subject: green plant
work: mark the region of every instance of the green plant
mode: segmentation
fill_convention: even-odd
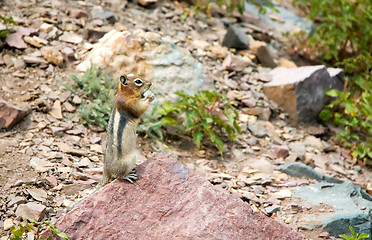
[[[220,137],[222,133],[221,131],[224,130],[230,139],[234,140],[237,134],[242,132],[236,120],[238,118],[238,114],[234,107],[229,102],[227,97],[217,92],[216,90],[212,91],[205,91],[191,95],[180,92],[175,92],[180,98],[177,103],[163,103],[160,107],[154,108],[154,112],[150,115],[153,117],[144,118],[144,123],[140,125],[140,130],[144,131],[151,137],[163,138],[163,131],[165,126],[172,126],[180,132],[188,134],[192,137],[195,144],[200,148],[202,140],[206,136],[214,143],[219,150],[222,157],[224,147],[223,142]]]
[[[17,225],[13,225],[10,229],[9,236],[8,236],[10,240],[15,240],[30,239],[29,236],[35,236],[31,239],[38,240],[50,240],[55,239],[52,237],[57,237],[61,238],[65,240],[71,240],[64,232],[60,232],[58,228],[54,225],[48,221],[44,221],[40,222],[35,220],[36,221],[31,222],[31,223],[26,220],[22,223],[18,223]],[[52,235],[48,236],[46,239],[40,236],[41,230],[46,228],[51,231]]]
[[[179,123],[175,119],[165,116],[168,114],[161,114],[165,111],[170,113],[171,112],[173,108],[167,108],[173,105],[170,103],[164,103],[159,108],[159,105],[155,105],[152,109],[151,113],[142,115],[142,121],[139,125],[138,127],[138,131],[147,134],[145,135],[149,137],[152,139],[159,139],[163,140],[164,138],[164,131],[165,133],[164,127],[167,126],[171,125],[178,126],[175,124]]]
[[[365,239],[369,238],[369,235],[367,234],[363,234],[359,235],[357,232],[355,235],[355,232],[352,226],[349,226],[349,227],[351,234],[350,236],[347,236],[343,234],[344,235],[338,235],[342,238],[346,240],[356,240]]]
[[[319,59],[326,63],[338,66],[344,69],[346,75],[345,92],[333,90],[328,90],[327,95],[335,98],[320,114],[320,118],[325,121],[332,119],[337,126],[343,127],[343,130],[336,136],[345,147],[350,148],[354,158],[363,159],[366,165],[372,165],[372,140],[371,136],[372,130],[372,113],[371,109],[372,91],[372,59],[371,55],[372,49],[372,32],[370,31],[372,19],[372,6],[369,0],[331,0],[327,1],[319,0],[311,0],[306,2],[302,2],[297,1],[308,13],[309,18],[318,22],[313,32],[309,35],[301,32],[293,37],[297,40],[297,46],[301,46],[306,57],[314,60]]]
[[[271,0],[198,0],[194,2],[194,6],[193,8],[195,12],[202,10],[207,12],[209,16],[211,15],[212,7],[211,3],[215,3],[220,9],[224,8],[226,9],[229,14],[235,10],[237,10],[242,15],[245,10],[245,3],[249,3],[253,4],[259,8],[259,13],[261,14],[266,13],[267,9],[270,9],[276,12],[278,12],[273,3]]]
[[[84,124],[91,125],[93,124],[102,127],[106,127],[109,119],[112,105],[113,105],[115,92],[117,87],[114,81],[108,77],[107,73],[100,73],[99,69],[93,65],[80,77],[74,74],[69,77],[73,80],[72,87],[71,87],[66,84],[62,83],[68,90],[77,95],[81,97],[83,100],[79,107],[79,111],[82,118]]]
[[[372,19],[372,6],[370,0],[357,0],[353,1],[347,0],[309,0],[307,4],[308,17],[313,20],[317,19],[321,22],[316,27],[310,36],[302,35],[305,39],[302,43],[309,48],[313,58],[318,58],[331,63],[339,62],[345,59],[355,57],[365,52],[370,53],[372,50],[372,32],[370,31]]]
[[[0,29],[0,39],[4,39],[8,36],[10,32],[9,28],[9,24],[17,25],[17,23],[12,19],[14,18],[10,17],[8,18],[1,15],[0,14],[0,19],[1,19],[5,26],[5,29]]]
[[[325,121],[332,119],[335,125],[344,127],[337,137],[347,148],[351,148],[353,157],[360,159],[363,159],[366,165],[372,165],[372,104],[372,76],[371,72],[372,68],[372,57],[362,54],[353,59],[348,59],[343,62],[345,71],[349,73],[355,72],[360,74],[347,78],[347,83],[350,87],[344,93],[333,89],[327,91],[327,95],[336,98],[332,102],[323,109],[320,114],[320,118]],[[341,108],[341,112],[337,110]]]

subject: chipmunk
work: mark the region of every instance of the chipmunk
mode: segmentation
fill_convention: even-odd
[[[121,76],[113,108],[108,125],[106,147],[104,159],[104,166],[103,175],[99,184],[98,185],[98,189],[115,179],[124,179],[132,183],[132,182],[138,178],[134,170],[136,162],[135,148],[136,142],[136,127],[140,119],[141,115],[145,112],[149,105],[154,99],[154,94],[149,90],[152,83],[131,74]]]

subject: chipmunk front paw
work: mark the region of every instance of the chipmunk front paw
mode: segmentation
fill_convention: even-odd
[[[151,102],[152,101],[155,99],[155,95],[151,90],[148,97],[148,98]]]
[[[142,100],[146,100],[153,101],[155,98],[155,94],[150,90],[148,90],[144,93],[143,94]]]

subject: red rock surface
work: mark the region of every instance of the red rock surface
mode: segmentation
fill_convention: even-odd
[[[242,201],[239,197],[231,195],[224,190],[213,186],[206,180],[198,176],[170,157],[163,155],[156,155],[137,168],[137,172],[140,178],[133,184],[123,181],[116,180],[84,200],[56,223],[59,229],[65,232],[73,239],[220,239],[289,239],[304,239],[303,235],[292,230],[284,224],[269,218],[258,212],[253,212],[249,205]]]
[[[0,129],[4,128],[9,129],[12,127],[25,117],[30,111],[31,110],[24,109],[14,106],[9,103],[0,100]]]

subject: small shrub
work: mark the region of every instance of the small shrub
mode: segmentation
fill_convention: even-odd
[[[313,32],[309,35],[302,33],[292,36],[297,42],[294,49],[298,51],[302,51],[307,58],[314,60],[321,59],[324,63],[338,66],[344,69],[346,76],[346,92],[341,92],[334,90],[329,90],[326,94],[336,99],[324,109],[320,114],[320,118],[325,121],[332,119],[335,125],[343,127],[343,130],[339,133],[337,137],[345,147],[350,148],[354,158],[363,159],[366,165],[372,165],[372,113],[371,109],[372,91],[372,32],[370,31],[372,19],[372,6],[369,0],[331,0],[327,1],[319,0],[311,0],[306,2],[300,1],[296,1],[304,9],[309,13],[309,18],[317,21],[316,27]]]
[[[213,91],[204,91],[191,95],[180,92],[175,92],[181,99],[176,103],[163,103],[160,107],[154,108],[153,113],[144,117],[144,123],[140,125],[140,130],[146,132],[150,137],[163,138],[165,126],[172,126],[181,133],[189,134],[198,148],[201,148],[201,143],[206,135],[216,146],[219,150],[222,157],[224,147],[223,142],[221,139],[222,130],[226,133],[231,140],[235,140],[237,134],[242,133],[237,122],[238,114],[234,107],[229,102],[226,96],[222,95],[215,90]]]
[[[205,7],[209,6],[209,4],[213,2],[217,4],[220,8],[226,8],[227,11],[230,12],[234,11],[236,9],[242,15],[245,9],[244,6],[246,2],[249,3],[253,4],[259,7],[260,13],[262,13],[266,12],[266,8],[270,8],[276,10],[272,1],[270,0],[263,0],[265,1],[257,0],[232,0],[234,1],[228,0],[208,0],[207,3],[203,2],[204,1],[199,2],[199,1],[196,2],[196,6],[201,7],[204,5]]]
[[[212,3],[215,3],[218,7],[222,9],[226,9],[229,14],[235,10],[236,10],[241,14],[243,14],[245,10],[245,3],[250,3],[254,5],[259,8],[259,13],[261,14],[266,13],[267,9],[270,9],[276,12],[278,12],[273,3],[271,0],[217,0],[195,0],[197,1],[192,1],[194,5],[193,8],[195,12],[197,12],[201,10],[206,12],[209,17],[211,16],[212,8]],[[187,9],[180,17],[184,19],[188,17],[190,11]]]
[[[47,221],[43,221],[41,222],[34,220],[36,221],[31,222],[31,223],[26,220],[22,223],[18,223],[17,225],[13,225],[10,229],[9,238],[11,240],[15,240],[30,239],[30,237],[30,236],[34,236],[31,239],[38,240],[51,240],[56,239],[58,239],[53,237],[58,237],[63,239],[66,240],[72,240],[64,233],[59,231],[59,230],[56,226],[51,223]],[[48,236],[47,239],[44,238],[40,236],[41,230],[44,229],[48,229],[51,231],[52,235]]]
[[[352,226],[349,226],[349,227],[351,234],[350,236],[347,236],[343,234],[344,235],[338,235],[342,238],[346,240],[358,240],[365,239],[369,238],[369,235],[367,234],[363,234],[359,235],[357,232],[355,235],[355,231]]]
[[[117,87],[114,81],[108,77],[107,73],[100,73],[99,69],[93,65],[80,77],[74,74],[69,77],[73,80],[72,87],[62,83],[69,91],[80,96],[83,100],[82,104],[79,107],[79,111],[82,118],[84,124],[89,125],[97,125],[101,127],[106,127],[110,116],[111,108],[112,108]]]
[[[165,131],[164,127],[168,125],[173,125],[174,127],[178,123],[175,119],[168,117],[164,116],[167,114],[161,114],[165,111],[171,112],[173,108],[172,109],[168,108],[172,105],[168,103],[166,103],[161,106],[157,105],[154,106],[151,113],[149,114],[144,114],[142,117],[142,122],[139,124],[138,129],[139,132],[145,133],[146,137],[150,137],[152,139],[158,139],[163,140],[164,138]],[[179,130],[182,131],[182,129]]]
[[[357,0],[353,1],[347,0],[310,0],[304,5],[303,1],[296,1],[307,7],[306,11],[309,12],[308,17],[313,20],[321,21],[316,27],[313,33],[308,36],[302,34],[302,45],[309,49],[308,53],[310,57],[316,59],[320,58],[324,61],[333,63],[340,62],[348,58],[356,57],[364,52],[369,53],[372,51],[372,32],[370,31],[372,19],[372,6],[370,0]]]
[[[360,74],[347,78],[349,88],[344,93],[336,90],[330,90],[325,93],[329,96],[337,98],[323,109],[320,114],[320,118],[325,121],[332,119],[335,125],[339,126],[343,126],[344,129],[338,134],[337,138],[348,148],[352,149],[352,156],[358,159],[363,159],[366,165],[372,165],[372,104],[372,75],[370,71],[372,70],[372,57],[363,54],[353,59],[348,59],[344,61],[345,66],[344,70],[348,73],[356,72]]]

